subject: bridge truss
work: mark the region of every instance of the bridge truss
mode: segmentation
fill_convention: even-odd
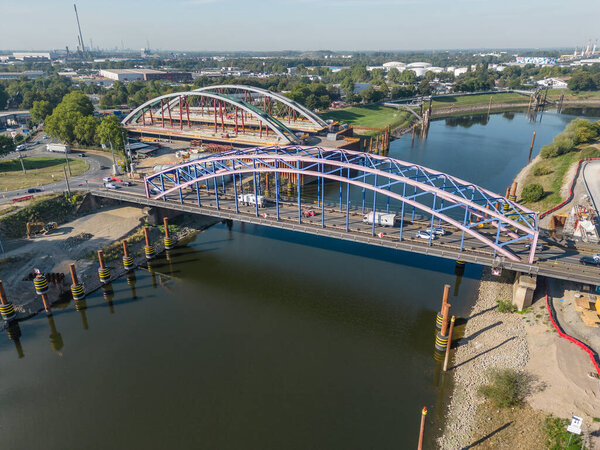
[[[298,224],[307,220],[301,204],[320,207],[320,227],[326,227],[326,212],[331,218],[334,210],[326,209],[326,191],[329,199],[334,192],[337,219],[345,215],[345,230],[350,233],[350,216],[353,208],[364,214],[371,212],[394,213],[398,215],[397,238],[401,241],[406,238],[406,230],[420,220],[424,227],[435,228],[444,225],[460,233],[459,250],[466,251],[465,238],[474,239],[493,252],[493,256],[521,262],[521,257],[514,251],[523,249],[523,244],[530,244],[528,255],[529,264],[533,263],[539,234],[537,214],[505,197],[441,172],[392,158],[348,150],[316,147],[288,146],[284,147],[260,147],[230,151],[212,155],[190,162],[174,166],[144,178],[147,198],[192,203],[203,207],[203,203],[214,202],[218,210],[228,204],[239,215],[244,194],[266,197],[274,213],[273,220],[282,220],[281,209],[297,211]],[[297,194],[293,197],[282,195],[294,183]],[[372,237],[381,228],[373,221],[369,224]],[[259,202],[255,200],[253,207],[255,216],[261,214]],[[302,195],[303,190],[312,191],[314,196],[309,199]],[[432,246],[433,234],[428,238],[428,245]],[[273,181],[269,190],[269,175]]]

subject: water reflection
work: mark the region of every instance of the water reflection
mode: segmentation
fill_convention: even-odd
[[[7,335],[10,340],[14,343],[19,359],[25,357],[24,352],[20,341],[21,335],[21,330],[19,324],[16,320],[11,320],[6,329]]]
[[[486,114],[474,114],[472,115],[451,117],[444,119],[446,126],[451,127],[460,127],[468,129],[474,125],[487,125],[489,121],[489,116]]]

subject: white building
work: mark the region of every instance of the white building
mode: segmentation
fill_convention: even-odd
[[[554,89],[567,89],[567,81],[569,80],[562,78],[545,78],[545,79],[537,81],[538,86],[550,87]]]

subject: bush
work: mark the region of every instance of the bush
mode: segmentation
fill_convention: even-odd
[[[555,144],[552,143],[547,145],[543,146],[540,152],[540,156],[545,159],[552,158],[553,158],[559,155],[558,152],[557,148]]]
[[[525,374],[513,369],[492,369],[489,373],[490,384],[481,386],[478,391],[497,407],[507,407],[518,406],[522,403],[528,391],[531,382],[529,377]]]
[[[540,176],[547,175],[553,172],[552,171],[552,170],[544,166],[536,165],[533,169],[533,175],[536,176]]]
[[[536,183],[532,183],[524,187],[524,188],[521,194],[521,198],[526,202],[530,203],[538,201],[543,197],[544,191],[541,185]]]
[[[512,313],[517,311],[517,306],[512,303],[512,301],[508,300],[496,300],[498,311],[502,313]]]

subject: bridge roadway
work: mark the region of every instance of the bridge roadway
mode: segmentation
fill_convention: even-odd
[[[198,207],[194,194],[188,194],[181,203],[173,198],[166,201],[147,198],[142,185],[112,190],[101,188],[92,188],[89,192],[93,195],[138,204],[176,210],[255,224],[384,247],[488,266],[497,266],[499,259],[495,258],[491,249],[477,240],[466,235],[464,243],[464,251],[460,251],[461,232],[446,225],[447,235],[433,241],[431,247],[426,240],[416,238],[416,231],[429,228],[430,220],[423,221],[417,220],[411,223],[409,216],[405,221],[402,241],[399,241],[399,228],[375,227],[375,236],[372,235],[372,225],[362,222],[363,215],[360,209],[351,209],[347,219],[345,211],[340,212],[338,204],[325,205],[325,228],[322,224],[321,207],[315,204],[303,203],[302,212],[311,209],[317,213],[311,217],[303,217],[300,224],[298,220],[298,205],[294,202],[280,201],[280,220],[277,221],[275,203],[267,202],[264,208],[259,208],[257,217],[256,207],[238,204],[239,212],[235,212],[235,201],[232,193],[219,193],[219,210],[214,199],[203,201],[202,207]],[[532,265],[527,263],[527,249],[516,252],[523,258],[523,262],[502,260],[501,267],[519,272],[596,285],[600,284],[600,268],[580,265],[578,260],[581,255],[577,250],[564,248],[552,242],[542,240],[545,249],[536,253],[536,259]],[[346,231],[346,220],[350,231]]]

